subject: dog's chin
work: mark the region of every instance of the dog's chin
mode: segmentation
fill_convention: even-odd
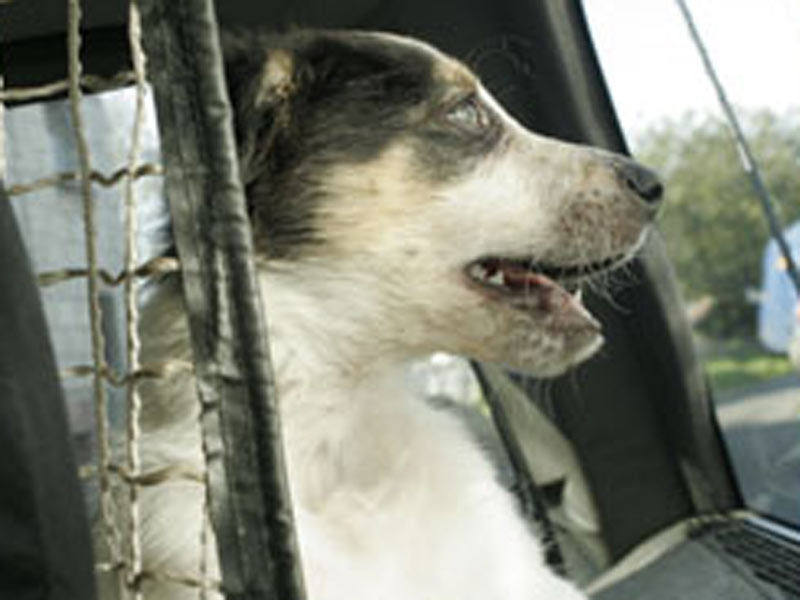
[[[580,281],[588,275],[600,273],[617,266],[623,260],[617,257],[578,267],[553,267],[537,264],[529,260],[495,258],[481,258],[468,264],[464,270],[466,286],[482,298],[484,308],[494,314],[494,320],[502,330],[496,338],[505,339],[509,343],[493,349],[498,353],[493,360],[515,370],[522,370],[539,377],[554,377],[585,361],[597,352],[603,343],[601,323],[583,306]]]
[[[564,328],[556,326],[551,322],[542,323],[539,319],[519,315],[511,321],[513,331],[506,333],[508,342],[501,347],[494,347],[490,349],[495,355],[486,357],[489,362],[493,362],[513,371],[524,373],[539,378],[553,378],[561,375],[592,357],[603,345],[604,337],[596,327],[588,326]]]
[[[520,368],[530,374],[540,378],[553,378],[561,375],[584,362],[597,353],[604,343],[604,337],[598,333],[594,334],[588,332],[580,334],[574,338],[566,345],[567,351],[563,353],[548,357],[532,357],[528,365],[522,364]]]

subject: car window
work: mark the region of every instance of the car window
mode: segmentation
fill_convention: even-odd
[[[696,50],[675,0],[584,0],[584,6],[604,74],[631,150],[640,160],[660,170],[668,192],[659,227],[675,269],[696,346],[712,389],[715,409],[745,502],[754,510],[800,525],[797,499],[800,495],[800,303],[787,274],[785,261],[770,238],[765,219]],[[732,1],[721,3],[693,1],[689,5],[719,75],[739,115],[786,230],[796,260],[800,260],[800,80],[793,76],[800,56],[800,4],[792,0]]]

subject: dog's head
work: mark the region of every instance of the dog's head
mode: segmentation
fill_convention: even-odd
[[[366,336],[374,352],[415,354],[441,350],[524,368],[542,376],[556,374],[590,356],[602,344],[601,326],[582,305],[577,290],[583,280],[621,265],[635,254],[656,211],[662,188],[654,174],[622,156],[548,139],[528,131],[505,112],[466,66],[422,43],[390,34],[302,31],[282,36],[232,40],[226,53],[227,70],[259,263],[270,278],[287,282],[328,314],[340,337]]]

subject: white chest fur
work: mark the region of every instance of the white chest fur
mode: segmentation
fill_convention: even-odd
[[[494,470],[458,420],[422,402],[403,386],[403,365],[359,358],[363,362],[322,360],[322,356],[341,349],[340,343],[319,338],[320,330],[301,335],[313,313],[294,328],[290,316],[278,309],[272,311],[271,340],[278,383],[288,470],[300,545],[310,600],[372,599],[377,600],[579,600],[584,595],[549,572],[510,495],[496,482]],[[198,576],[204,487],[188,482],[174,482],[151,488],[142,498],[145,567]],[[147,408],[142,420],[145,432],[144,459],[145,465],[182,464],[202,469],[196,399],[191,375],[162,383],[148,383],[141,388]],[[188,336],[176,290],[167,290],[145,311],[143,359],[147,361],[189,356]],[[149,598],[176,600],[197,594],[174,584],[148,583]],[[215,554],[209,551],[207,571],[218,577]],[[298,307],[284,298],[280,305]],[[279,301],[274,289],[269,297]]]

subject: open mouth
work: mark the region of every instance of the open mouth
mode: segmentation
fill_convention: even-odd
[[[574,292],[579,289],[581,281],[613,268],[623,261],[623,256],[615,256],[598,262],[576,265],[553,265],[528,259],[490,257],[477,260],[468,265],[467,272],[471,279],[482,285],[511,294],[528,292],[542,284],[544,278]]]
[[[531,259],[491,257],[479,259],[467,265],[465,271],[471,281],[495,298],[505,300],[517,308],[547,313],[557,318],[562,322],[567,321],[600,330],[600,325],[583,305],[580,285],[582,281],[614,268],[625,260],[621,255],[595,262],[577,265],[555,265],[537,262]]]

